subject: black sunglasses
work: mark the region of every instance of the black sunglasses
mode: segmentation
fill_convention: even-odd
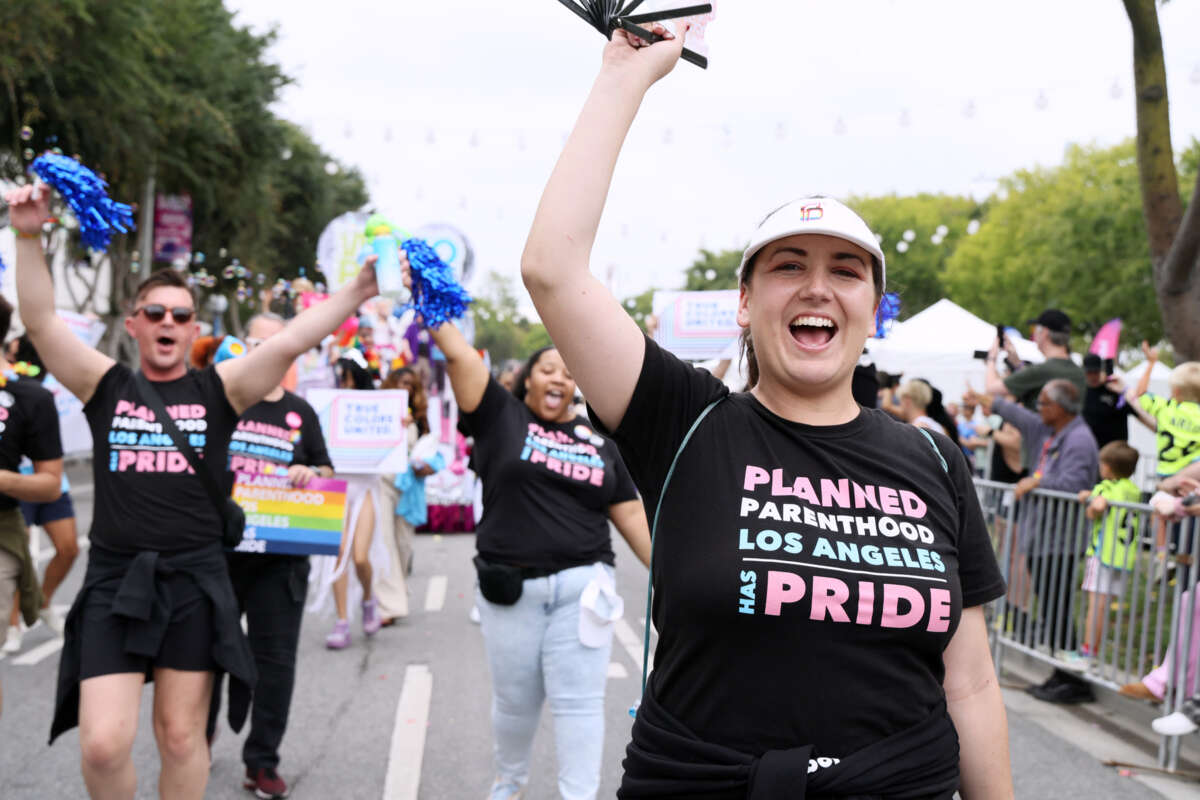
[[[149,304],[134,310],[134,316],[141,312],[149,322],[156,323],[161,322],[166,316],[168,310],[163,304]],[[178,306],[169,309],[174,321],[178,324],[185,324],[193,319],[196,311],[192,308]]]

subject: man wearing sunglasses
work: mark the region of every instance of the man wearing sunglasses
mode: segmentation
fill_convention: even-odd
[[[230,723],[236,731],[244,721],[255,673],[253,659],[240,626],[221,543],[222,521],[203,485],[165,431],[166,420],[157,420],[131,369],[82,343],[55,313],[52,285],[41,244],[41,225],[49,214],[47,189],[37,184],[9,191],[10,218],[17,237],[17,283],[22,319],[48,370],[84,403],[94,441],[95,506],[86,580],[67,619],[51,738],[79,724],[83,778],[92,797],[133,798],[137,788],[131,753],[144,681],[155,681],[154,728],[162,765],[158,789],[162,798],[202,798],[210,764],[205,728],[215,669],[231,675]],[[221,482],[237,417],[276,388],[295,359],[329,334],[377,291],[372,257],[357,277],[325,302],[309,308],[247,356],[191,372],[185,362],[197,333],[195,296],[177,272],[157,271],[139,286],[125,328],[138,345],[140,369],[216,481]]]

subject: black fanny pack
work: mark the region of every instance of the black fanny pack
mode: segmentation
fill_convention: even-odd
[[[486,600],[494,604],[507,606],[515,604],[522,595],[524,580],[552,575],[556,570],[515,566],[487,561],[477,554],[473,560],[477,573],[480,590]]]

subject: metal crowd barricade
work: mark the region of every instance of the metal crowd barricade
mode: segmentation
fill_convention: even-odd
[[[1145,504],[1110,503],[1099,527],[1100,536],[1117,536],[1119,544],[1106,555],[1111,566],[1099,572],[1094,593],[1082,589],[1087,570],[1087,550],[1096,530],[1096,521],[1086,519],[1085,506],[1076,495],[1039,489],[1015,501],[1012,484],[976,479],[975,485],[1008,587],[1008,594],[994,602],[989,616],[992,651],[998,673],[1006,652],[1020,652],[1111,690],[1142,680],[1166,686],[1161,713],[1179,711],[1184,700],[1200,692],[1197,662],[1200,658],[1200,597],[1196,590],[1200,553],[1200,518],[1190,517],[1181,522],[1167,524]],[[1162,737],[1159,748],[1159,766],[1174,771],[1178,764],[1180,737]],[[1083,657],[1079,647],[1086,642],[1092,645],[1090,657]],[[1101,555],[1104,540],[1094,550]]]

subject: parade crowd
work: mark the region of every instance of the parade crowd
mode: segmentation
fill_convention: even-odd
[[[952,402],[919,377],[886,386],[857,365],[888,281],[885,256],[867,222],[833,197],[807,196],[769,212],[755,230],[738,271],[743,374],[735,386],[674,356],[645,334],[589,269],[590,253],[621,147],[644,94],[677,64],[684,38],[653,25],[663,40],[650,46],[618,29],[605,49],[603,65],[543,194],[520,263],[523,281],[554,343],[496,376],[454,322],[400,329],[379,301],[373,257],[352,282],[288,320],[264,310],[248,321],[245,340],[198,337],[196,296],[178,271],[159,270],[141,283],[123,324],[140,352],[136,371],[81,342],[56,314],[41,234],[49,191],[26,185],[6,196],[17,241],[17,303],[25,329],[0,360],[0,617],[11,617],[8,646],[19,648],[20,625],[41,622],[64,637],[50,740],[78,726],[82,776],[92,798],[133,798],[138,783],[131,755],[144,683],[152,680],[162,798],[204,796],[214,734],[250,723],[244,746],[245,788],[266,799],[288,795],[278,753],[287,728],[305,606],[333,605],[327,649],[339,652],[407,616],[413,533],[431,522],[425,481],[466,458],[481,482],[483,516],[476,522],[476,608],[491,678],[495,781],[459,797],[521,798],[542,706],[553,714],[559,795],[572,800],[596,797],[603,758],[605,689],[615,620],[622,615],[611,529],[650,570],[657,644],[624,759],[619,798],[1013,797],[1006,716],[990,652],[987,607],[1004,597],[1001,624],[1040,636],[1061,625],[1066,608],[1047,599],[1072,592],[1080,571],[1090,607],[1081,631],[1070,618],[1062,648],[1085,662],[1096,650],[1099,612],[1120,589],[1134,546],[1107,504],[1140,501],[1127,417],[1157,431],[1159,489],[1179,503],[1163,509],[1162,548],[1200,485],[1200,363],[1174,368],[1167,397],[1121,383],[1096,357],[1071,358],[1069,317],[1051,308],[1030,322],[1044,362],[1023,365],[1007,339],[988,353],[986,384]],[[285,475],[296,488],[336,476],[347,481],[344,529],[337,557],[245,552],[230,495],[235,474]],[[314,411],[298,391],[306,385],[407,391],[407,468],[396,475],[339,474]],[[63,620],[49,602],[79,553],[54,404],[41,380],[50,375],[82,402],[92,435],[95,502],[83,585]],[[1044,540],[1031,492],[1051,489],[1075,494],[1096,526],[1084,554]],[[1003,572],[974,483],[980,476],[1012,484],[1017,520]],[[1093,689],[1076,671],[1060,670],[1031,693],[1048,703],[1089,700]],[[27,526],[42,525],[56,550],[40,580],[29,555]],[[1151,674],[1126,693],[1161,698],[1164,676]],[[456,427],[431,410],[450,396],[459,410]],[[0,338],[6,339],[13,306],[0,299]]]

